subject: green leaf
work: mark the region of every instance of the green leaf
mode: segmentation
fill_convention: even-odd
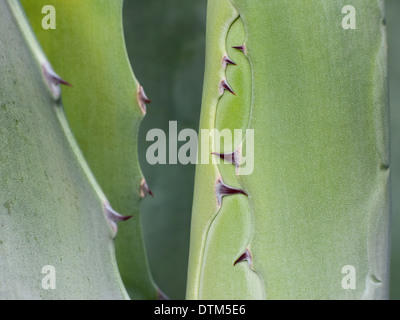
[[[383,22],[383,1],[354,0],[350,3],[340,0],[286,0],[282,1],[210,0],[208,10],[206,68],[200,129],[254,129],[254,172],[245,176],[243,164],[236,174],[232,164],[200,164],[197,168],[193,211],[188,283],[188,299],[378,299],[387,297],[388,289],[389,192],[388,117],[386,82],[386,37]],[[241,193],[223,197],[221,207],[217,202],[216,191],[220,177],[229,186],[242,189],[248,196]],[[342,7],[351,4],[356,8],[356,29],[342,29]],[[346,266],[354,267],[355,289],[344,289],[349,282]],[[242,156],[251,157],[249,138],[241,143]],[[226,54],[238,64],[225,69],[221,62]],[[224,77],[237,96],[226,90],[221,94],[219,88]],[[216,136],[211,136],[206,154],[215,153]],[[240,143],[222,151],[234,152]],[[243,45],[244,53],[231,47]]]
[[[114,209],[124,215],[133,215],[132,219],[120,225],[116,242],[116,252],[119,269],[125,285],[131,297],[137,299],[153,299],[158,297],[158,291],[150,275],[142,238],[139,209],[141,186],[143,179],[138,162],[137,145],[139,125],[142,119],[145,106],[140,99],[141,86],[133,75],[126,53],[122,26],[122,0],[74,0],[70,1],[56,0],[47,1],[45,5],[52,5],[56,10],[56,29],[42,29],[42,20],[45,15],[41,13],[43,2],[24,0],[23,3],[38,38],[57,71],[74,86],[63,91],[63,99],[68,120],[80,147],[91,169]]]
[[[0,68],[1,80],[0,103],[0,135],[2,142],[2,149],[0,153],[0,299],[127,299],[128,295],[123,285],[116,265],[113,240],[114,233],[106,218],[109,211],[107,200],[87,166],[68,126],[60,100],[59,84],[55,75],[49,76],[52,71],[27,22],[18,1],[0,1]],[[55,289],[46,289],[47,277],[55,275]],[[49,264],[55,272],[47,274]]]

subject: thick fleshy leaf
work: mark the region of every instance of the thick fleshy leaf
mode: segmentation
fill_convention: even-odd
[[[138,161],[137,146],[139,125],[146,111],[146,105],[149,101],[143,88],[133,75],[126,53],[122,24],[122,10],[123,0],[68,0],[50,0],[45,3],[54,7],[56,11],[56,29],[42,29],[42,20],[45,16],[42,12],[43,3],[32,0],[23,0],[22,2],[40,43],[57,71],[62,74],[74,86],[63,91],[63,101],[72,130],[85,157],[97,180],[107,196],[113,208],[123,215],[133,215],[132,219],[119,225],[118,235],[116,239],[116,252],[119,269],[126,287],[132,298],[139,299],[157,299],[157,289],[152,281],[143,244],[139,210],[139,204],[141,199],[143,180]]]
[[[207,54],[201,122],[200,129],[254,129],[254,170],[246,173],[243,164],[237,171],[231,163],[215,165],[197,165],[188,282],[188,299],[378,299],[387,297],[388,289],[389,192],[388,123],[386,80],[386,40],[382,1],[351,0],[356,12],[356,29],[343,28],[348,10],[342,11],[349,1],[335,0],[277,0],[265,1],[231,0],[210,0],[208,9]],[[244,190],[248,197],[241,194],[225,197],[220,209],[213,188],[220,177],[229,185]],[[214,135],[210,140],[208,153],[234,152],[239,145],[246,157],[251,157],[251,138],[240,141],[229,150],[212,150],[217,141]],[[222,94],[219,89],[222,79],[226,79],[236,96],[227,91]],[[226,66],[220,62],[227,54],[237,66]]]
[[[35,39],[18,1],[5,0],[0,2],[0,134],[2,145],[0,156],[0,299],[127,299],[128,295],[123,285],[116,264],[113,239],[115,234],[107,220],[106,209],[107,200],[87,166],[68,126],[60,100],[60,79],[54,72]]]

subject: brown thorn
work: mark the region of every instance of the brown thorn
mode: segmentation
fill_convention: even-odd
[[[59,77],[58,79],[57,77],[57,81],[61,84],[71,87],[73,87],[73,85]]]
[[[55,72],[49,63],[44,63],[42,66],[42,68],[46,78],[47,79],[55,84],[61,84],[69,86],[73,86],[70,83],[64,80],[56,73]]]
[[[234,66],[238,65],[233,61],[229,58],[229,57],[225,55],[222,62],[223,62],[223,65],[226,69],[227,64],[229,64]]]
[[[240,151],[240,145],[234,152],[228,153],[222,153],[212,152],[211,154],[219,157],[223,160],[232,164],[235,166],[236,170],[239,168],[240,162],[240,156],[241,158]]]
[[[246,251],[234,262],[234,266],[238,263],[242,262],[243,261],[247,261],[250,268],[252,267],[252,255],[248,248],[246,248]]]
[[[147,111],[146,104],[152,103],[151,102],[151,101],[147,96],[142,86],[140,85],[138,86],[137,99],[138,103],[141,110],[144,115],[146,114],[146,109]]]
[[[221,94],[225,91],[223,90],[227,90],[234,95],[236,95],[225,79],[223,79],[220,83],[220,92]]]
[[[231,48],[236,49],[242,51],[245,55],[247,51],[247,50],[246,46],[244,44],[240,46],[234,46]]]
[[[117,222],[125,221],[130,219],[134,216],[124,216],[115,211],[108,202],[106,202],[104,203],[104,207],[106,214],[106,216],[112,228],[116,233],[118,229],[117,225]]]
[[[143,198],[148,194],[154,197],[154,195],[148,186],[148,185],[144,178],[142,178],[140,186],[140,197]]]
[[[54,97],[57,99],[61,96],[61,92],[60,85],[61,84],[69,86],[73,86],[70,83],[64,80],[56,73],[55,72],[49,62],[44,62],[42,65],[42,71],[45,79],[49,87],[52,92]]]
[[[225,184],[222,180],[222,178],[218,178],[215,184],[215,192],[217,200],[218,206],[221,207],[222,203],[222,199],[224,196],[228,196],[238,194],[242,194],[246,196],[249,196],[246,192],[241,189],[231,187]]]

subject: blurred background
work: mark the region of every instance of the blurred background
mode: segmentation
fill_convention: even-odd
[[[150,129],[159,128],[168,134],[169,121],[178,121],[178,132],[185,128],[191,128],[197,131],[200,112],[205,53],[206,0],[126,0],[124,7],[124,24],[127,49],[136,77],[143,86],[152,103],[147,107],[147,114],[140,128],[139,152],[142,171],[155,197],[142,200],[141,214],[150,265],[154,279],[161,289],[172,299],[184,299],[185,295],[189,245],[190,221],[194,182],[194,165],[150,165],[145,161],[146,150],[152,143],[146,141],[146,134]]]
[[[142,170],[147,181],[155,196],[144,200],[141,207],[141,214],[150,265],[154,279],[163,291],[172,299],[185,299],[185,294],[189,243],[190,221],[194,180],[194,165],[158,165],[150,166],[145,159],[146,150],[151,143],[146,141],[146,134],[150,129],[159,128],[167,133],[169,121],[178,121],[178,131],[185,128],[198,129],[201,101],[205,53],[206,0],[129,0],[124,3],[124,26],[127,49],[136,76],[144,87],[148,96],[153,102],[148,107],[147,114],[140,128],[140,138],[139,151]],[[400,118],[400,0],[386,0],[388,38],[391,117],[391,143],[392,155],[391,159],[392,187],[392,248],[391,271],[391,299],[400,299]]]
[[[391,280],[390,299],[400,300],[400,196],[400,105],[400,0],[386,0],[386,8],[388,40],[389,88],[389,93],[391,117],[391,168],[392,190],[392,233]]]

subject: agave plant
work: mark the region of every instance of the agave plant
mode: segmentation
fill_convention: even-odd
[[[54,71],[37,42],[18,2],[11,0],[0,2],[1,64],[1,122],[3,147],[0,173],[2,182],[1,205],[0,288],[0,297],[12,299],[72,299],[127,298],[128,294],[121,280],[115,258],[113,240],[116,230],[116,221],[125,219],[112,209],[109,202],[86,163],[69,127],[60,101],[60,84],[67,84]],[[54,279],[46,278],[51,272],[55,272]]]
[[[386,42],[383,1],[352,0],[351,6],[343,0],[264,0],[209,0],[207,13],[206,60],[200,129],[211,129],[211,136],[200,136],[193,205],[187,290],[187,299],[387,299],[388,288],[389,191],[387,83],[386,78]],[[152,279],[143,242],[139,210],[140,200],[152,193],[140,169],[137,149],[139,127],[150,101],[131,69],[125,47],[122,25],[123,0],[49,0],[45,4],[31,0],[21,0],[23,7],[16,0],[1,0],[0,11],[1,136],[5,144],[0,156],[1,191],[0,226],[0,298],[71,299],[151,299],[166,298]],[[250,136],[220,148],[217,133],[222,132],[248,131]],[[52,7],[57,11],[57,26],[42,27]],[[254,163],[250,172],[247,165]]]
[[[244,175],[239,160],[250,141],[246,139],[226,150],[213,150],[215,136],[210,136],[209,158],[220,157],[226,160],[224,164],[199,165],[197,169],[193,210],[188,290],[188,298],[211,299],[265,299],[335,299],[386,298],[388,285],[388,226],[389,222],[387,102],[386,83],[386,44],[382,1],[352,1],[357,13],[356,29],[345,28],[346,16],[342,12],[346,1],[270,1],[219,0],[209,1],[205,82],[200,128],[233,130],[237,128],[254,130],[254,173]],[[342,279],[347,273],[347,267],[355,271],[356,287],[349,289],[342,286]]]
[[[130,220],[120,225],[115,242],[118,267],[125,285],[131,297],[143,299],[157,298],[157,292],[148,270],[140,226],[139,201],[148,194],[152,194],[142,174],[138,163],[137,144],[139,124],[146,113],[146,104],[150,102],[144,90],[132,73],[126,53],[122,27],[122,0],[116,1],[79,0],[65,1],[56,0],[46,2],[59,12],[56,29],[51,33],[42,27],[43,15],[40,14],[43,3],[28,0],[22,2],[37,36],[46,54],[53,63],[55,69],[73,84],[73,88],[63,91],[63,100],[67,116],[77,141],[96,179],[115,210],[125,216],[135,216]],[[103,50],[105,42],[113,50]]]

